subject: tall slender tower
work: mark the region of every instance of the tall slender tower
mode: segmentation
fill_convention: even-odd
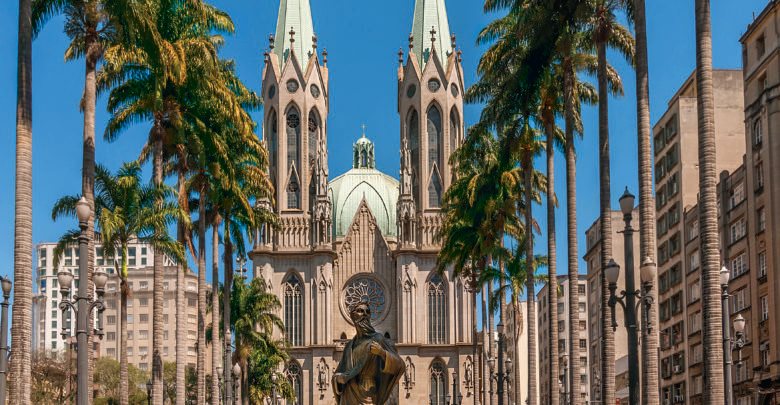
[[[409,52],[405,62],[403,50],[399,51],[398,84],[398,106],[401,119],[401,187],[398,208],[399,245],[402,250],[432,250],[438,247],[435,235],[441,223],[439,214],[444,192],[450,184],[452,179],[449,157],[462,140],[464,131],[462,94],[464,86],[460,52],[456,50],[455,36],[451,35],[444,0],[416,0],[413,25],[409,40]]]
[[[281,218],[281,228],[274,233],[268,233],[262,242],[268,248],[280,251],[298,251],[322,248],[331,243],[331,207],[327,195],[328,175],[327,152],[327,120],[329,108],[329,98],[327,62],[327,51],[322,51],[322,62],[317,47],[317,38],[314,31],[309,0],[282,0],[280,4],[276,35],[269,38],[270,52],[266,52],[263,76],[263,96],[265,108],[264,125],[264,136],[270,155],[270,174],[276,191],[274,208]]]

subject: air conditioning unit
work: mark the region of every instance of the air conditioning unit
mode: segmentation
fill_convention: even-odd
[[[679,365],[674,365],[673,369],[675,374],[681,373],[682,371],[682,367]]]

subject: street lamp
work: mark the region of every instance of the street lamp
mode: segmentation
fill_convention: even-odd
[[[105,308],[103,300],[104,289],[109,276],[102,270],[95,270],[93,274],[93,282],[95,287],[96,299],[90,299],[88,295],[88,245],[89,239],[86,232],[92,212],[91,208],[83,196],[76,205],[76,212],[79,223],[80,233],[78,238],[79,248],[79,286],[75,299],[71,301],[70,296],[73,276],[70,272],[64,271],[58,272],[58,278],[62,300],[59,306],[63,314],[63,319],[69,310],[75,313],[77,320],[76,336],[77,340],[77,405],[87,405],[89,400],[88,367],[89,349],[87,339],[88,320],[95,309],[98,314],[97,327],[91,332],[97,336],[103,336],[101,314]],[[61,334],[64,340],[68,334],[68,330],[63,323]]]
[[[270,405],[277,405],[276,388],[277,376],[275,372],[271,375],[271,380],[272,384],[271,389],[271,396],[270,401],[271,399]]]
[[[233,381],[235,396],[235,403],[241,403],[241,393],[239,389],[239,385],[241,373],[241,367],[237,362],[232,369],[233,377]]]
[[[151,405],[151,393],[153,385],[151,380],[148,380],[146,384],[147,394],[147,404],[150,405]]]
[[[0,305],[2,306],[2,313],[0,316],[0,404],[6,404],[8,366],[9,350],[7,345],[8,311],[10,294],[12,287],[12,283],[8,277],[0,277],[0,286],[2,287],[3,301]]]
[[[569,386],[568,381],[568,354],[564,352],[560,357],[562,367],[564,372],[563,375],[562,384],[563,404],[567,405],[569,404],[568,393]]]
[[[223,394],[223,373],[222,375],[223,369],[222,367],[219,363],[216,367],[217,377],[218,375],[218,380],[219,394],[221,402],[224,403],[225,399],[224,395]]]
[[[657,269],[655,263],[648,257],[644,259],[640,268],[641,290],[636,290],[635,283],[633,241],[634,230],[631,224],[633,211],[635,204],[635,197],[626,189],[619,202],[625,224],[624,230],[625,264],[625,289],[617,294],[617,283],[620,273],[620,266],[611,258],[605,269],[605,276],[609,284],[610,297],[609,304],[612,310],[612,326],[615,331],[617,327],[615,309],[618,304],[623,308],[627,332],[628,348],[629,380],[629,403],[634,404],[640,403],[638,348],[637,298],[643,306],[643,310],[649,315],[654,299],[651,292]],[[650,317],[645,315],[646,324],[644,330],[649,332],[652,327]]]
[[[733,405],[732,370],[732,351],[736,349],[740,350],[740,358],[739,362],[741,362],[741,350],[745,343],[744,338],[744,332],[746,321],[739,313],[733,322],[736,339],[732,339],[730,333],[730,320],[728,284],[730,280],[730,270],[724,266],[721,270],[719,275],[719,279],[722,291],[722,319],[723,337],[724,359],[724,381],[726,405]]]
[[[247,262],[246,258],[237,255],[236,260],[238,267],[237,271],[239,279],[244,280],[247,278],[246,274],[247,270],[245,266],[246,262]]]
[[[503,322],[501,321],[497,324],[498,340],[498,354],[497,365],[495,359],[491,358],[488,359],[488,363],[490,370],[490,390],[491,398],[493,393],[492,385],[495,380],[497,388],[498,405],[504,405],[504,385],[509,383],[512,363],[510,358],[504,360],[505,328]],[[493,371],[497,368],[497,372]]]
[[[463,395],[459,391],[457,384],[458,380],[458,372],[453,372],[452,395],[447,394],[446,399],[446,405],[461,405],[462,403]]]

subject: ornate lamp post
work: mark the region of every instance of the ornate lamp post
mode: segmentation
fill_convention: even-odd
[[[496,392],[498,400],[498,405],[504,405],[504,385],[509,383],[512,361],[508,358],[504,361],[504,345],[505,341],[504,326],[502,322],[499,322],[497,326],[498,338],[498,363],[496,366],[496,360],[491,357],[488,361],[491,374],[491,385],[490,394],[493,395],[492,384],[494,380],[497,384],[497,388]],[[497,365],[497,372],[494,371]]]
[[[569,387],[568,380],[568,354],[564,352],[560,357],[562,367],[564,372],[562,382],[562,394],[563,405],[569,405],[568,392]]]
[[[625,227],[623,231],[625,252],[625,290],[617,294],[617,284],[620,274],[620,267],[615,261],[611,259],[604,272],[609,285],[610,294],[609,305],[612,310],[612,321],[613,331],[617,328],[615,309],[618,303],[624,309],[625,323],[627,329],[629,376],[629,403],[634,404],[640,403],[638,345],[637,299],[644,305],[647,314],[654,300],[651,291],[657,268],[654,262],[649,258],[645,258],[640,269],[640,274],[642,285],[642,291],[635,289],[633,238],[634,229],[631,225],[632,215],[635,198],[627,189],[619,201],[622,212],[624,216]],[[645,327],[649,331],[652,326],[647,318]]]
[[[237,363],[232,367],[233,381],[233,389],[234,393],[235,400],[234,398],[235,403],[240,404],[241,402],[240,380],[241,372],[241,366]]]
[[[730,318],[728,285],[730,278],[730,272],[726,267],[722,267],[720,274],[720,280],[722,292],[722,317],[723,337],[724,359],[724,384],[726,401],[724,405],[732,405],[734,402],[733,397],[732,374],[732,351],[736,349],[740,351],[740,357],[739,362],[741,362],[741,349],[745,346],[744,335],[744,331],[746,322],[740,313],[734,320],[733,325],[736,339],[732,339],[730,332]]]
[[[271,379],[272,383],[271,390],[270,405],[277,405],[277,399],[276,388],[277,376],[275,373],[271,375]]]
[[[457,384],[458,378],[458,372],[453,372],[452,395],[447,394],[446,399],[446,405],[462,405],[463,395],[459,392]]]
[[[0,317],[0,404],[6,404],[7,384],[7,379],[9,352],[7,344],[8,314],[9,300],[12,287],[12,283],[8,277],[0,277],[0,284],[2,288],[3,297],[3,301],[0,305],[2,306],[2,314]]]
[[[65,319],[65,314],[70,310],[75,313],[77,320],[77,405],[87,405],[89,400],[88,371],[88,363],[89,349],[87,339],[88,320],[95,309],[98,313],[97,326],[93,332],[96,336],[103,336],[101,315],[105,308],[103,300],[104,288],[109,277],[103,270],[96,270],[93,274],[93,280],[95,288],[96,299],[92,300],[88,297],[88,238],[86,234],[87,225],[92,212],[86,200],[82,197],[76,205],[76,213],[78,218],[80,231],[79,238],[79,284],[78,291],[74,300],[70,299],[71,284],[73,280],[73,274],[67,271],[58,272],[58,279],[62,300],[59,306]],[[68,334],[68,330],[63,323],[61,334],[64,340]]]
[[[238,275],[237,277],[241,279],[241,280],[245,280],[247,278],[246,274],[247,270],[245,266],[247,262],[246,258],[239,256],[236,259],[236,260],[238,267],[237,271]]]
[[[216,368],[216,370],[218,378],[219,396],[222,403],[225,403],[225,399],[223,389],[223,370],[222,366],[218,364]]]

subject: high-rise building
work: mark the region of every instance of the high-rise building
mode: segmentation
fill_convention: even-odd
[[[262,277],[282,301],[283,334],[292,349],[286,372],[301,405],[324,404],[333,402],[331,379],[347,341],[356,334],[347,311],[357,302],[369,302],[374,325],[397,343],[398,350],[407,367],[392,400],[404,403],[444,404],[448,395],[463,395],[463,403],[471,403],[480,392],[481,359],[475,359],[475,323],[473,297],[463,279],[455,277],[451,268],[441,274],[435,271],[439,242],[436,235],[442,223],[441,208],[443,195],[453,179],[448,158],[463,138],[463,74],[460,55],[450,31],[444,0],[416,0],[408,53],[400,52],[397,68],[398,101],[400,181],[376,169],[374,145],[364,132],[353,145],[351,170],[332,179],[328,170],[327,130],[331,86],[326,53],[315,33],[309,0],[281,0],[275,36],[264,61],[262,92],[264,100],[263,136],[270,153],[270,175],[276,191],[272,201],[261,202],[280,216],[280,228],[260,227],[251,256],[255,276]],[[406,38],[408,31],[399,26],[399,38]]]
[[[58,269],[54,265],[54,243],[42,243],[37,246],[37,261],[36,282],[37,290],[33,302],[33,324],[34,350],[47,351],[61,351],[69,349],[68,342],[74,339],[62,339],[62,328],[66,327],[68,336],[75,336],[75,317],[69,310],[64,317],[58,306],[62,299],[56,273],[61,270],[69,271],[75,275],[72,296],[77,292],[79,256],[77,246],[67,247],[60,258]],[[128,301],[127,328],[128,344],[126,352],[130,363],[144,370],[151,368],[152,284],[153,273],[152,266],[153,248],[147,244],[135,242],[128,247],[128,285],[131,291]],[[189,365],[195,365],[197,352],[197,276],[189,270],[186,275],[185,293],[187,325],[187,342],[175,342],[176,315],[175,294],[177,288],[176,267],[170,259],[166,258],[164,289],[164,322],[167,326],[164,335],[163,361],[175,361],[175,349],[178,343],[186,345]],[[118,348],[120,336],[118,315],[119,297],[119,277],[115,270],[113,257],[105,257],[101,244],[97,244],[94,258],[95,267],[103,270],[110,275],[105,290],[104,300],[106,308],[103,314],[103,339],[95,339],[95,356],[106,356],[118,359]],[[210,363],[210,350],[206,350],[206,361]]]
[[[744,126],[745,130],[744,145],[747,151],[745,161],[746,181],[744,187],[747,201],[746,240],[743,253],[747,256],[750,265],[743,278],[749,279],[751,298],[749,303],[752,322],[747,322],[747,330],[749,346],[743,349],[743,357],[747,354],[754,360],[747,368],[752,367],[752,377],[749,384],[740,385],[736,391],[739,397],[751,396],[760,404],[780,404],[780,350],[780,250],[780,160],[780,140],[778,136],[780,104],[777,97],[780,81],[780,34],[777,28],[780,9],[780,2],[772,0],[749,26],[741,38],[744,82]],[[732,273],[739,263],[731,263]]]
[[[586,275],[580,275],[577,287],[580,299],[579,303],[570,303],[568,291],[570,287],[568,276],[562,275],[558,277],[559,292],[557,308],[549,308],[548,302],[549,284],[545,284],[537,295],[538,319],[538,355],[539,369],[538,378],[540,403],[549,404],[549,389],[559,389],[561,405],[566,405],[566,398],[570,395],[568,385],[569,378],[580,378],[580,392],[574,394],[580,396],[582,404],[589,401],[592,381],[589,371],[589,339],[587,318],[588,310],[588,285]],[[548,325],[549,313],[552,309],[558,312],[558,337],[557,341],[559,356],[565,353],[568,355],[570,345],[574,345],[580,349],[580,355],[579,360],[580,370],[571,370],[563,361],[559,361],[559,370],[551,370],[549,355],[549,346],[550,330]],[[577,305],[580,316],[578,325],[570,325],[569,309],[571,305]],[[579,329],[579,341],[570,343],[569,330],[572,326]],[[559,385],[555,387],[549,387],[550,375],[552,371],[558,376]]]
[[[686,366],[686,359],[694,355],[689,348],[690,321],[687,317],[688,289],[699,276],[689,275],[698,265],[698,252],[687,252],[683,213],[697,203],[699,186],[698,157],[698,122],[695,75],[691,75],[670,101],[668,109],[654,127],[656,196],[658,287],[655,294],[658,308],[660,351],[660,378],[661,400],[671,404],[687,403],[693,395],[695,384],[690,375],[696,371]],[[718,171],[732,171],[742,164],[744,149],[744,135],[742,93],[743,89],[740,71],[730,70],[714,70],[715,121],[717,149],[716,164]]]
[[[587,247],[584,259],[587,265],[588,299],[588,317],[590,362],[590,376],[595,381],[591,384],[590,398],[594,401],[601,401],[601,384],[594,383],[602,380],[601,357],[602,332],[601,327],[602,303],[600,283],[600,278],[602,273],[601,258],[601,235],[600,220],[597,219],[586,232],[586,243]],[[622,231],[625,225],[622,212],[618,210],[611,213],[611,231],[613,258],[621,267],[620,277],[617,284],[617,294],[625,289],[625,250],[624,237]],[[613,334],[614,338],[615,358],[616,364],[628,354],[627,335],[624,311],[620,305],[616,305],[615,319],[618,325]],[[635,233],[633,238],[635,287],[640,288],[639,234]],[[635,230],[639,230],[639,212],[636,208],[633,213],[631,225]],[[616,381],[619,375],[616,371]]]

